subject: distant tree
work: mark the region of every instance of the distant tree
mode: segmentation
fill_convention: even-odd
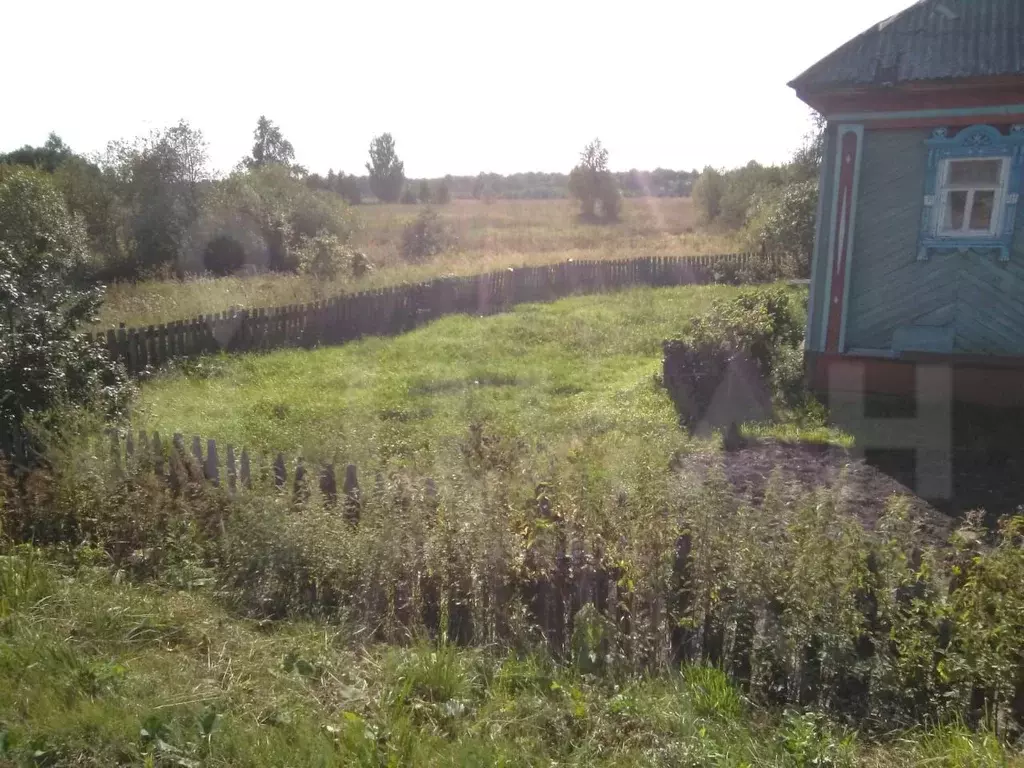
[[[406,187],[404,191],[401,196],[400,201],[403,204],[415,204],[417,201],[417,196],[410,187]]]
[[[743,167],[731,170],[724,175],[724,191],[720,199],[718,219],[724,227],[737,229],[745,225],[751,215],[753,206],[758,196],[784,185],[784,170],[778,166],[764,166],[753,160]]]
[[[431,202],[431,194],[428,180],[424,179],[419,182],[418,197],[420,203],[428,204]]]
[[[359,186],[358,179],[354,176],[339,172],[336,177],[333,190],[344,198],[350,205],[358,205],[362,203],[362,193]]]
[[[117,181],[128,221],[129,261],[124,267],[134,273],[165,265],[176,265],[179,259],[189,248],[189,232],[199,216],[202,206],[202,198],[209,175],[206,165],[206,144],[201,132],[181,121],[177,125],[131,143],[114,141],[108,148],[105,164]]]
[[[370,187],[372,192],[380,201],[391,203],[398,201],[405,181],[404,170],[404,164],[397,156],[394,141],[390,133],[384,133],[372,139],[369,150],[370,160],[366,165],[370,178]]]
[[[0,164],[21,165],[32,167],[50,173],[55,172],[58,167],[72,157],[73,153],[66,143],[55,133],[51,131],[43,147],[34,147],[26,145],[19,149],[6,154],[0,154]]]
[[[708,165],[700,175],[693,188],[692,196],[700,218],[705,223],[710,223],[717,219],[721,212],[722,199],[726,191],[726,184],[724,176],[715,168]]]
[[[92,321],[102,299],[102,288],[89,283],[86,278],[89,256],[86,246],[86,236],[79,219],[70,213],[50,177],[28,168],[8,169],[0,167],[0,304],[4,309],[0,313],[0,421],[21,421],[27,416],[38,416],[57,405],[96,406],[111,412],[122,410],[132,389],[123,368],[112,363],[103,347],[80,337],[80,328]]]
[[[251,169],[264,167],[270,164],[278,164],[292,167],[294,159],[294,149],[292,144],[284,138],[280,128],[261,114],[253,134],[254,140],[251,156],[245,159],[245,164]]]
[[[621,197],[614,177],[608,169],[608,153],[598,138],[585,147],[580,156],[580,162],[571,172],[569,178],[569,192],[581,203],[581,217],[587,220],[615,221],[618,217],[621,207]]]
[[[438,205],[447,205],[451,200],[451,194],[449,186],[450,177],[446,176],[441,182],[437,189],[435,200]]]
[[[823,156],[827,122],[824,116],[814,111],[812,115],[813,126],[810,132],[805,135],[803,145],[795,152],[791,165],[795,182],[817,180]]]
[[[62,193],[70,212],[81,216],[85,225],[90,251],[103,259],[101,264],[97,264],[100,273],[117,277],[126,258],[126,248],[125,211],[115,175],[104,171],[95,163],[76,154],[59,166],[53,175],[53,182]]]
[[[477,176],[473,184],[472,193],[472,197],[475,199],[481,199],[484,194],[485,184],[482,174]]]

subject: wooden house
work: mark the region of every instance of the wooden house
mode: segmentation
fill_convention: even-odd
[[[915,370],[923,363],[951,364],[956,401],[1001,406],[1024,407],[1024,206],[1018,198],[1024,189],[1024,0],[925,0],[874,26],[824,58],[790,83],[800,98],[828,119],[821,175],[806,347],[809,375],[816,390],[827,394],[831,372],[839,362],[861,362],[867,394],[906,396],[915,392]]]

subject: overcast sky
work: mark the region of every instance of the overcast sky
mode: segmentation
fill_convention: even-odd
[[[134,137],[185,118],[206,135],[213,167],[226,172],[249,151],[257,116],[267,114],[295,146],[298,162],[323,174],[331,167],[361,174],[372,135],[390,130],[409,177],[570,169],[585,142],[598,135],[609,150],[613,169],[733,167],[753,158],[765,163],[785,161],[806,131],[809,112],[785,83],[843,42],[908,5],[911,0],[860,0],[840,5],[829,0],[689,0],[602,2],[460,0],[277,2],[149,2],[4,0],[0,14],[0,68],[4,82],[0,110],[0,151],[42,142],[53,129],[78,152],[100,151],[109,139]]]

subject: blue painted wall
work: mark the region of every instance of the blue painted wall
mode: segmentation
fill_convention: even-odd
[[[1018,207],[1015,237],[1010,261],[1004,264],[994,254],[977,252],[936,254],[928,261],[917,261],[917,248],[923,204],[929,130],[865,130],[854,247],[851,263],[846,340],[847,349],[944,351],[981,354],[1024,355],[1024,204]],[[815,255],[814,286],[816,290],[808,348],[821,349],[820,328],[824,276],[827,272],[827,237],[820,237]],[[822,221],[829,222],[832,179],[829,173],[822,190],[826,200]]]

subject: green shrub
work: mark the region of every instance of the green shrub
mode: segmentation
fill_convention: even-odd
[[[203,254],[203,263],[206,270],[217,275],[229,275],[241,269],[246,264],[246,253],[244,247],[235,239],[228,235],[218,235],[207,244]]]
[[[413,221],[406,225],[403,231],[401,248],[403,257],[408,262],[417,263],[425,261],[450,249],[454,240],[452,235],[435,211],[426,207]]]
[[[692,428],[702,419],[731,368],[752,363],[757,376],[764,382],[772,382],[784,360],[787,374],[780,383],[789,397],[793,362],[791,351],[797,349],[803,337],[803,324],[792,292],[782,288],[767,288],[747,292],[732,300],[717,300],[708,312],[692,319],[680,339],[666,341],[663,346],[663,379],[684,424]]]
[[[312,276],[319,281],[329,281],[335,279],[338,275],[352,268],[352,256],[350,252],[337,237],[322,231],[312,238],[306,237],[301,238],[296,253],[300,273]]]
[[[756,201],[744,234],[745,238],[752,247],[763,248],[772,253],[784,254],[793,260],[792,274],[799,277],[810,277],[810,257],[814,246],[815,226],[818,197],[818,184],[816,180],[793,183],[762,194]]]
[[[7,171],[0,167],[0,306],[5,308],[0,314],[0,388],[0,424],[39,416],[58,405],[94,405],[112,414],[124,408],[133,390],[122,366],[113,363],[102,346],[81,340],[78,328],[92,321],[103,298],[102,288],[84,278],[89,266],[86,237],[80,218],[72,216],[48,176],[22,167]]]

